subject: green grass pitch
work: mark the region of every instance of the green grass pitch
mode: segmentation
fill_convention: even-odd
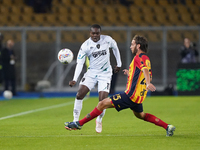
[[[101,134],[95,133],[95,119],[83,126],[82,130],[74,131],[69,131],[64,128],[64,122],[68,121],[72,121],[73,117],[72,112],[73,108],[74,98],[51,98],[29,99],[17,99],[2,101],[0,101],[0,150],[61,150],[65,149],[70,150],[131,150],[135,149],[140,150],[198,150],[200,147],[200,121],[199,117],[200,101],[200,97],[196,96],[160,97],[155,97],[151,96],[146,98],[143,105],[144,107],[144,111],[155,115],[166,122],[176,126],[176,130],[173,137],[166,137],[166,131],[162,128],[150,123],[137,119],[129,109],[118,112],[114,109],[107,109],[106,114],[103,119],[103,130]],[[83,107],[80,119],[88,113],[98,104],[98,97],[92,97],[83,101]]]

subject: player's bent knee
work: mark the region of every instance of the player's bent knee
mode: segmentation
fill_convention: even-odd
[[[99,102],[97,106],[98,109],[102,111],[105,109],[110,108],[112,105],[109,99],[110,98],[108,98],[104,99],[104,100]]]
[[[83,94],[78,92],[76,95],[76,99],[82,99],[86,96]]]
[[[134,112],[134,115],[139,119],[144,119],[145,115],[145,113],[143,112],[140,113]]]

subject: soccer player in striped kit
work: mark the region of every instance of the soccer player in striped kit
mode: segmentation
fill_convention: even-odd
[[[146,55],[148,47],[148,42],[146,38],[142,36],[136,35],[135,35],[131,43],[131,47],[130,48],[132,52],[135,56],[132,61],[129,67],[129,70],[125,69],[123,70],[124,74],[128,76],[127,81],[126,89],[125,92],[106,98],[98,103],[97,107],[95,107],[93,111],[88,114],[82,119],[78,121],[74,122],[66,122],[65,124],[65,128],[69,130],[72,130],[81,129],[84,124],[89,121],[93,119],[102,113],[103,110],[109,108],[114,108],[118,111],[129,108],[133,111],[134,115],[138,118],[148,122],[154,123],[155,125],[163,127],[166,131],[167,132],[167,136],[172,136],[174,131],[175,131],[175,127],[173,125],[165,123],[165,122],[153,115],[148,113],[144,113],[143,110],[143,106],[142,104],[146,97],[148,90],[152,91],[152,92],[156,90],[155,86],[151,83],[152,77],[151,65],[149,57]]]

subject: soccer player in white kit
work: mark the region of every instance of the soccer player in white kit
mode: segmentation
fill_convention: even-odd
[[[78,92],[77,92],[75,100],[73,113],[74,119],[73,121],[78,121],[79,119],[80,113],[82,109],[82,105],[83,99],[88,92],[95,87],[96,84],[98,84],[99,101],[103,100],[103,99],[108,97],[109,93],[112,74],[112,68],[110,64],[110,50],[111,48],[116,59],[117,65],[114,69],[115,73],[119,72],[120,69],[122,64],[121,62],[121,58],[119,50],[117,44],[114,39],[113,39],[109,36],[105,35],[101,35],[101,29],[100,25],[96,24],[95,24],[91,26],[90,31],[90,38],[85,41],[81,46],[81,47],[77,56],[77,63],[74,75],[73,80],[69,82],[69,86],[71,86],[71,87],[75,85],[84,65],[86,57],[90,58],[89,59],[89,66],[87,71],[84,75],[80,82]],[[101,134],[102,130],[102,119],[105,113],[105,109],[101,115],[97,117],[96,122],[96,132]]]

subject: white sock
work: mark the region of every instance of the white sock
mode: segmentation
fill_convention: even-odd
[[[96,121],[98,122],[102,122],[102,119],[105,114],[106,110],[105,108],[102,113],[97,117]]]
[[[81,114],[83,100],[79,100],[75,99],[74,106],[73,114],[74,118],[73,122],[74,121],[78,121],[79,120],[80,112]]]

